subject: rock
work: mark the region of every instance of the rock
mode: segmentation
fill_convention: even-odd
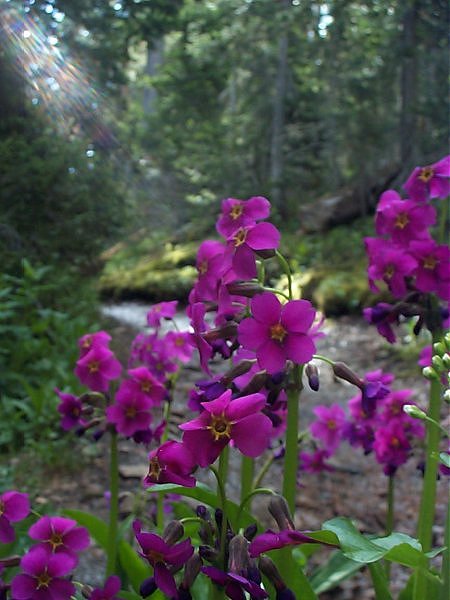
[[[122,478],[127,479],[140,479],[146,475],[148,471],[148,462],[143,463],[139,463],[130,465],[121,465],[119,469],[119,473]]]

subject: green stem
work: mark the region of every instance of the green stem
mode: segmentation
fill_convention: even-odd
[[[332,366],[334,366],[335,363],[336,362],[322,355],[317,354],[313,354],[313,359],[319,360],[324,362]]]
[[[426,460],[419,515],[417,536],[422,546],[423,551],[427,552],[431,549],[432,541],[432,527],[434,522],[436,497],[437,477],[439,458],[438,454],[440,437],[440,429],[433,421],[439,422],[440,416],[441,384],[439,380],[432,380],[430,383],[430,395],[428,415],[432,421],[427,420],[426,425],[427,429],[426,438]],[[425,576],[425,569],[421,569],[416,572],[413,600],[423,600],[426,596],[426,588],[427,584]]]
[[[241,466],[241,489],[240,498],[242,503],[243,499],[247,497],[251,492],[253,488],[254,464],[254,460],[253,458],[242,455]]]
[[[241,516],[246,504],[255,496],[261,494],[266,494],[275,495],[275,493],[272,489],[266,488],[256,488],[251,491],[247,496],[243,498],[240,504],[236,519],[236,530],[238,530],[240,525],[240,520]]]
[[[264,286],[264,291],[268,291],[281,296],[288,300],[290,300],[290,297],[282,291],[275,288]]]
[[[386,528],[386,536],[390,535],[393,531],[394,527],[394,521],[395,489],[395,475],[390,475],[388,479],[387,507]],[[385,561],[385,567],[387,580],[389,581],[390,577],[390,566],[391,566],[389,561]]]
[[[226,542],[227,526],[226,495],[226,490],[225,485],[227,480],[229,449],[227,445],[222,451],[219,457],[219,466],[217,470],[213,465],[209,467],[216,477],[217,483],[217,493],[220,498],[222,513],[222,523],[220,535],[220,548],[219,561],[225,573],[227,569],[226,560],[226,550],[225,546]]]
[[[107,549],[107,555],[106,578],[116,572],[118,537],[119,495],[119,482],[118,459],[118,447],[117,432],[112,430],[110,440],[110,498],[109,519]]]
[[[156,522],[158,528],[162,534],[164,527],[164,493],[158,493],[156,501],[157,507]],[[163,407],[163,420],[165,421],[165,425],[164,430],[161,436],[161,444],[167,440],[169,431],[169,421],[170,417],[171,403],[166,401]]]
[[[292,288],[292,279],[291,270],[289,264],[283,255],[277,250],[276,251],[276,255],[279,262],[288,279],[288,284],[289,298],[291,301],[293,297]]]
[[[253,488],[258,488],[260,485],[265,475],[275,459],[274,454],[270,454],[263,465],[258,473],[255,478],[252,485]]]
[[[442,245],[448,243],[447,227],[447,223],[450,203],[450,198],[447,198],[440,203],[439,227],[438,240]]]
[[[375,595],[376,600],[393,600],[389,590],[389,585],[384,571],[380,562],[373,562],[368,564],[368,568],[371,576],[374,589]],[[421,600],[425,600],[424,596]]]
[[[442,565],[442,570],[441,568],[443,586],[441,591],[441,595],[440,600],[448,600],[450,597],[450,500],[447,506],[447,511],[445,532],[444,545],[447,547],[443,554]]]
[[[301,378],[303,367],[296,364],[293,373],[294,380],[292,386],[288,393],[287,427],[286,434],[286,444],[284,460],[284,475],[282,493],[287,502],[293,517],[295,513],[295,504],[297,488],[298,454],[298,437],[299,415],[299,397],[302,386]]]

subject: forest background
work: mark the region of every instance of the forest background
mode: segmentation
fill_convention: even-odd
[[[286,253],[301,275],[305,293],[328,314],[359,309],[367,301],[362,236],[371,232],[370,214],[384,188],[399,186],[415,165],[432,163],[448,152],[449,4],[443,0],[372,0],[367,2],[291,0],[3,0],[0,6],[0,252],[2,268],[0,292],[0,450],[9,454],[22,447],[31,449],[51,435],[55,443],[45,449],[53,461],[63,443],[56,432],[54,386],[76,385],[72,375],[77,337],[96,326],[98,298],[185,299],[194,277],[195,249],[202,238],[214,235],[213,226],[221,198],[265,195],[272,201],[275,223],[282,229]]]

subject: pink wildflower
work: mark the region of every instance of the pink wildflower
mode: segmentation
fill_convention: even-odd
[[[175,316],[178,302],[176,301],[171,301],[167,302],[162,302],[158,304],[153,305],[147,314],[147,323],[149,327],[153,327],[158,328],[161,323],[161,319],[166,319],[170,320]]]
[[[27,517],[30,511],[30,506],[28,496],[29,495],[12,490],[13,491],[6,491],[0,495],[0,542],[9,543],[13,541],[15,536],[13,526],[12,528],[11,523],[20,521]]]
[[[237,229],[254,224],[258,220],[264,219],[268,217],[270,213],[270,203],[266,198],[259,196],[250,198],[246,201],[240,200],[233,198],[228,198],[222,201],[222,213],[217,223],[216,227],[219,234],[226,238],[230,237]]]
[[[107,579],[103,588],[95,588],[92,592],[90,596],[89,600],[121,600],[116,594],[120,591],[121,583],[120,579],[117,575],[112,575]]]
[[[88,547],[90,543],[89,535],[87,529],[79,526],[75,520],[56,516],[57,517],[44,516],[31,526],[28,533],[31,539],[41,542],[38,546],[44,548],[48,553],[53,554],[65,553],[73,557],[78,563],[77,554]]]
[[[375,283],[376,280],[384,280],[392,294],[396,297],[401,297],[405,295],[407,290],[405,278],[412,275],[417,265],[416,260],[408,253],[403,248],[396,246],[387,240],[372,238],[365,238],[365,243],[369,258],[368,274],[370,287],[373,292],[378,292],[379,290]]]
[[[407,245],[412,239],[418,239],[427,235],[428,228],[434,224],[436,220],[436,212],[433,206],[426,204],[418,204],[411,200],[404,200],[394,191],[390,190],[382,194],[377,210],[376,217],[376,230],[379,235],[389,235],[393,241],[402,245]]]
[[[170,483],[175,483],[187,487],[195,487],[195,479],[190,475],[196,467],[196,463],[189,449],[182,443],[171,440],[164,442],[158,449],[152,451],[149,455],[149,471],[143,482],[145,487],[157,484]]]
[[[318,419],[310,425],[311,434],[317,439],[322,441],[326,449],[330,454],[334,452],[340,444],[342,437],[342,432],[345,421],[345,411],[338,404],[334,404],[328,407],[326,406],[318,406],[312,410]]]
[[[92,348],[99,347],[103,347],[108,348],[109,343],[111,340],[111,336],[107,332],[103,331],[97,331],[99,332],[90,333],[86,334],[79,339],[78,343],[80,350],[80,357],[81,357],[88,353]]]
[[[110,381],[116,379],[120,376],[122,368],[120,364],[114,356],[112,351],[103,346],[93,346],[91,350],[79,359],[76,364],[75,373],[81,382],[93,391],[104,392],[108,390]]]
[[[190,342],[190,336],[189,332],[182,332],[170,331],[165,335],[165,340],[169,353],[175,358],[184,363],[188,363],[192,356],[193,348]]]
[[[108,422],[114,424],[118,432],[126,437],[131,436],[138,431],[144,430],[150,425],[152,418],[151,413],[152,401],[146,394],[142,393],[140,386],[134,381],[125,379],[122,383],[115,397],[115,403],[107,407],[106,414]]]
[[[416,167],[411,173],[403,187],[407,191],[410,198],[415,201],[423,202],[429,199],[438,198],[442,199],[450,194],[450,155],[433,164],[425,167]]]
[[[82,412],[82,404],[79,398],[71,394],[62,392],[56,387],[55,391],[60,398],[60,402],[57,408],[58,412],[62,415],[61,426],[63,430],[67,431],[81,424],[82,422],[81,418]]]
[[[160,405],[166,394],[166,389],[154,375],[145,367],[141,366],[130,370],[127,372],[138,385],[139,391],[147,396],[151,399],[153,405]]]
[[[418,290],[425,292],[436,292],[443,300],[450,301],[450,250],[447,245],[438,245],[431,239],[426,240],[411,241],[410,250],[417,262],[417,268],[415,271],[416,278],[415,285]]]
[[[227,247],[224,258],[228,261],[231,256],[232,267],[235,274],[238,278],[247,279],[251,279],[256,277],[257,273],[255,257],[255,252],[266,250],[272,250],[278,248],[280,237],[279,231],[270,223],[260,223],[253,225],[248,225],[240,228],[233,233],[227,240]]]

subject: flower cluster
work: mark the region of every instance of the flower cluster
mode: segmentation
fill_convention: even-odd
[[[409,199],[402,199],[396,191],[388,190],[382,194],[376,212],[376,231],[380,238],[365,238],[366,248],[369,259],[368,276],[372,291],[379,291],[378,282],[384,281],[392,295],[399,300],[396,304],[380,303],[372,308],[365,309],[364,314],[366,319],[377,326],[378,331],[392,344],[395,340],[395,334],[392,326],[398,323],[401,315],[408,317],[419,316],[418,330],[424,322],[433,329],[441,326],[440,319],[448,317],[447,309],[440,317],[435,315],[436,310],[429,307],[428,294],[434,294],[447,305],[450,300],[450,250],[446,244],[438,243],[433,239],[431,229],[436,224],[436,208],[429,202],[435,198],[446,198],[450,189],[450,155],[435,164],[414,169],[404,186],[409,195]]]

